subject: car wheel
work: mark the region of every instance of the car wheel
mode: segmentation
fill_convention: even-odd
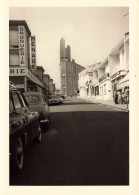
[[[16,169],[18,170],[22,170],[23,166],[24,155],[23,152],[23,146],[21,138],[18,138],[16,142],[15,149],[15,160],[14,164]]]
[[[40,125],[38,127],[38,131],[36,139],[37,142],[41,142],[42,140],[42,135]]]

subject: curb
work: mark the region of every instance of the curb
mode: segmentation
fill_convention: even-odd
[[[129,110],[122,108],[121,108],[114,106],[102,103],[93,101],[86,99],[79,98],[79,99],[88,101],[89,102],[102,105],[109,107],[116,108],[122,110],[126,112],[129,112]]]

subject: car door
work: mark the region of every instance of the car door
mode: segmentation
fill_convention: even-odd
[[[25,126],[26,125],[27,141],[27,143],[30,143],[31,142],[33,138],[35,138],[38,133],[39,121],[39,116],[38,112],[34,112],[30,110],[29,106],[23,94],[19,93],[19,96],[21,100],[24,112],[25,112],[24,115],[25,115],[25,119],[27,119]]]
[[[22,94],[16,91],[14,91],[13,93],[12,91],[12,96],[15,110],[14,115],[14,120],[12,121],[11,122],[11,126],[13,122],[15,123],[15,117],[17,122],[21,121],[20,122],[22,125],[22,127],[20,131],[16,133],[17,135],[15,136],[19,136],[19,134],[24,135],[25,135],[25,143],[28,144],[37,134],[37,113],[35,113],[31,112],[29,108],[25,102],[23,98]]]
[[[46,115],[47,118],[49,118],[50,111],[48,103],[48,101],[45,95],[42,96],[44,104],[44,108]]]
[[[9,122],[11,123],[9,124],[10,130],[10,136],[11,142],[15,142],[13,141],[15,140],[19,137],[23,136],[25,131],[25,124],[24,126],[25,117],[22,110],[22,105],[19,98],[18,93],[15,91],[10,94],[9,104],[10,108],[9,107],[10,118]]]

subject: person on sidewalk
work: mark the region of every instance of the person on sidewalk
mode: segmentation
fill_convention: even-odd
[[[125,98],[127,109],[129,108],[129,87],[126,87],[125,90]]]
[[[125,92],[121,93],[121,104],[125,104],[125,93],[123,93]]]
[[[118,104],[121,104],[121,94],[120,90],[117,91],[118,97]]]
[[[115,104],[118,104],[118,96],[117,91],[115,91],[114,100]]]

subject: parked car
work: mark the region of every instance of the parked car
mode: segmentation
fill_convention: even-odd
[[[41,124],[46,124],[50,122],[50,111],[48,103],[48,99],[47,101],[46,96],[41,93],[37,92],[26,92],[28,93],[24,93],[24,95],[29,105],[31,110],[34,111],[35,111],[39,112],[40,120],[40,124],[43,125]]]
[[[41,131],[39,119],[39,114],[40,113],[31,111],[27,102],[23,94],[18,90],[14,84],[10,82],[9,89],[9,122],[10,146],[9,150],[10,156],[10,164],[14,165],[14,167],[18,170],[22,170],[24,162],[24,151],[28,144],[36,138],[37,142],[41,142]]]
[[[62,98],[65,99],[65,95],[61,95]]]
[[[59,97],[56,95],[50,95],[49,98],[49,104],[59,104],[60,102]]]
[[[57,95],[59,99],[59,103],[63,103],[63,100],[62,95],[58,94]]]

